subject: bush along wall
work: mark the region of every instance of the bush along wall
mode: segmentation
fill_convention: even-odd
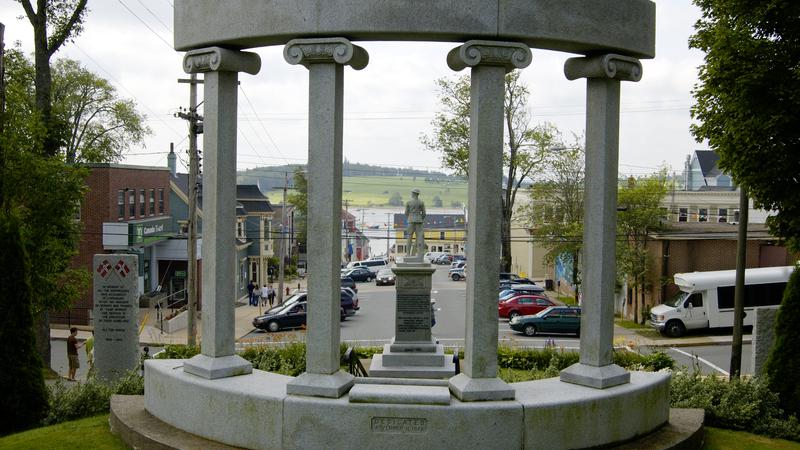
[[[767,380],[756,378],[739,378],[729,381],[725,378],[710,376],[702,376],[696,372],[691,374],[680,372],[674,372],[671,381],[671,406],[675,408],[701,408],[705,410],[705,424],[716,427],[744,431],[773,437],[800,441],[800,424],[795,416],[787,414],[780,408],[777,394],[769,389]]]

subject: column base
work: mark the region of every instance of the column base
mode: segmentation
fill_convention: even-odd
[[[482,401],[492,401],[513,400],[515,397],[515,391],[511,386],[498,378],[472,378],[463,373],[461,373],[449,379],[449,386],[451,393],[463,402]]]
[[[183,366],[184,372],[192,374],[210,380],[248,374],[252,373],[252,363],[237,355],[232,355],[221,357],[211,357],[203,354],[199,354],[185,361]]]
[[[594,366],[580,363],[576,363],[560,372],[560,381],[595,388],[602,389],[628,383],[630,382],[630,373],[623,368],[615,364],[611,364],[603,366]]]
[[[345,394],[354,385],[354,377],[350,374],[340,370],[332,374],[319,374],[306,372],[290,382],[286,386],[286,390],[287,394],[317,397],[338,398]]]

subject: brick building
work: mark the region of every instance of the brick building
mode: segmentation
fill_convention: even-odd
[[[170,173],[168,168],[135,166],[112,164],[89,164],[90,173],[86,180],[87,190],[80,207],[81,234],[79,253],[73,260],[73,266],[85,268],[92,273],[93,255],[100,253],[117,253],[136,254],[139,258],[138,284],[140,293],[150,292],[158,287],[158,247],[174,234],[170,212]],[[84,325],[91,324],[93,301],[93,291],[90,287],[81,299],[67,310],[53,312],[50,319],[54,323],[80,324]]]
[[[668,230],[650,235],[647,247],[651,265],[645,290],[644,309],[659,304],[676,294],[678,289],[672,282],[673,274],[700,271],[730,270],[736,268],[736,260],[738,233],[738,227],[730,224],[709,222],[680,222],[669,224]],[[774,237],[770,235],[766,225],[749,223],[748,226],[746,268],[785,266],[794,264],[798,256],[792,254]],[[625,317],[633,318],[634,293],[632,289],[627,290],[624,303],[617,308]]]

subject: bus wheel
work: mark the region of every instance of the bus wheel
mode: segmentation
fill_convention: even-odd
[[[670,337],[679,337],[683,335],[685,331],[685,327],[681,321],[674,320],[667,323],[665,329],[667,333]]]

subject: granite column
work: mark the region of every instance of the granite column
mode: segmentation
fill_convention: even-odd
[[[637,81],[641,78],[642,70],[640,62],[634,58],[611,54],[591,57],[575,58],[568,59],[564,68],[567,79],[587,78],[586,134],[586,181],[584,198],[585,210],[584,214],[583,259],[584,273],[580,349],[580,361],[561,372],[560,380],[600,389],[630,382],[630,373],[613,362],[614,308],[613,304],[616,267],[616,231],[618,172],[619,115],[620,109],[620,81]]]
[[[202,256],[203,264],[202,288],[203,296],[203,313],[202,353],[186,361],[183,371],[209,379],[252,373],[252,364],[235,354],[234,317],[236,290],[236,278],[231,276],[229,269],[237,266],[234,232],[235,226],[237,103],[238,72],[257,73],[261,67],[260,57],[254,53],[234,51],[217,47],[188,51],[184,59],[184,70],[188,73],[204,73],[204,173],[203,194],[204,212]]]
[[[528,67],[532,58],[530,50],[525,44],[474,40],[455,48],[448,53],[447,61],[450,68],[457,71],[471,66],[471,98],[468,206],[471,213],[468,229],[467,253],[473,261],[467,267],[465,361],[461,373],[450,379],[450,391],[461,401],[480,401],[514,399],[514,389],[497,377],[498,318],[497,293],[501,247],[501,188],[503,156],[505,74],[514,69]],[[477,271],[475,264],[479,261],[486,261]]]
[[[358,71],[368,64],[368,55],[365,50],[342,38],[322,38],[318,39],[298,39],[288,42],[284,49],[284,59],[291,64],[301,64],[309,70],[309,121],[308,178],[308,254],[315,256],[308,261],[308,271],[311,275],[308,282],[306,371],[287,385],[287,393],[291,394],[339,398],[354,384],[353,376],[340,370],[339,357],[340,333],[340,287],[342,174],[343,78],[344,65],[349,65]]]

